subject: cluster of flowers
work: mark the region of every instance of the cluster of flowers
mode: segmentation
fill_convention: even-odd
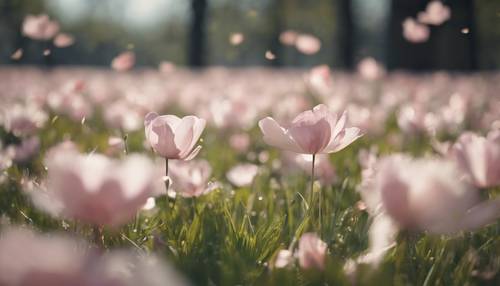
[[[394,242],[398,229],[413,229],[443,234],[479,228],[494,221],[500,216],[498,199],[480,201],[480,190],[500,185],[500,138],[499,127],[500,101],[495,91],[499,82],[494,74],[466,78],[439,74],[417,77],[401,74],[387,75],[373,59],[361,62],[358,75],[332,74],[327,66],[316,67],[305,75],[295,71],[274,72],[258,69],[241,72],[217,68],[195,75],[183,70],[160,73],[146,70],[135,73],[116,73],[82,70],[55,70],[47,76],[34,69],[8,69],[0,71],[2,112],[0,119],[3,129],[18,141],[1,147],[0,154],[2,172],[14,162],[25,162],[39,151],[37,131],[48,124],[50,112],[83,123],[101,109],[108,128],[129,132],[144,128],[146,145],[165,161],[166,174],[145,155],[129,154],[123,159],[114,159],[112,154],[81,154],[74,143],[64,142],[44,154],[48,177],[29,193],[36,206],[56,217],[78,221],[100,228],[107,227],[116,228],[130,221],[139,210],[154,208],[154,197],[162,194],[192,197],[204,195],[217,188],[217,183],[209,183],[211,168],[207,160],[193,159],[201,149],[197,144],[207,124],[228,135],[230,147],[242,154],[249,153],[251,139],[246,131],[258,124],[266,144],[285,150],[282,162],[306,170],[328,185],[336,177],[327,154],[340,151],[363,135],[370,136],[387,135],[386,125],[393,113],[402,133],[395,133],[390,144],[399,145],[404,139],[420,136],[435,137],[442,133],[461,134],[453,145],[435,141],[440,156],[415,160],[402,153],[378,158],[374,152],[361,152],[362,180],[359,190],[372,220],[370,248],[366,254],[345,266],[351,272],[358,263],[377,264]],[[45,285],[58,285],[56,281],[81,281],[79,285],[108,285],[98,281],[116,280],[115,258],[78,252],[73,242],[55,243],[50,239],[21,230],[6,231],[0,240],[0,256],[0,273],[1,283],[8,285],[32,285],[31,279],[51,282]],[[289,266],[296,256],[302,268],[323,268],[328,246],[313,232],[302,235],[294,255],[294,244],[279,252],[272,266],[279,268]],[[250,186],[260,168],[257,164],[240,164],[231,169],[225,177],[236,187]],[[12,256],[25,257],[24,249],[10,247],[15,240],[27,240],[38,260],[22,259],[14,266],[4,262]],[[166,105],[177,105],[185,112],[196,114],[180,118],[174,115],[160,115],[150,111]],[[120,137],[109,137],[110,150],[125,148],[126,143]],[[141,279],[141,262],[133,261],[136,268],[123,270],[135,279]],[[486,137],[463,131],[467,129],[490,131]],[[131,285],[158,285],[146,280],[138,280]],[[30,77],[31,84],[19,85],[20,77]],[[85,282],[81,275],[103,280]],[[57,260],[51,261],[44,253],[49,250]],[[325,102],[307,111],[313,101]],[[268,160],[265,152],[258,155],[261,162]],[[111,285],[127,285],[131,280],[117,282]],[[69,255],[80,258],[66,264]],[[271,111],[273,117],[263,117]]]

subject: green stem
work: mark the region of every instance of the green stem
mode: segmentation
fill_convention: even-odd
[[[165,185],[167,194],[168,196],[169,185],[170,181],[168,176],[169,172],[169,162],[168,158],[165,158]]]

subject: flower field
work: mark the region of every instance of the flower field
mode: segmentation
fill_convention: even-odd
[[[355,73],[332,72],[326,65],[310,69],[214,68],[196,71],[165,65],[158,70],[120,68],[120,62],[113,62],[115,70],[88,68],[0,68],[0,285],[15,285],[498,285],[500,281],[500,86],[500,73],[460,74],[443,73],[415,74],[384,71],[378,64],[367,59]]]

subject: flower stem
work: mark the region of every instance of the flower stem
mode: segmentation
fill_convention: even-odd
[[[92,228],[94,242],[99,250],[104,250],[103,235],[103,231],[101,227],[97,225],[93,225]]]
[[[167,193],[168,194],[170,180],[168,176],[169,172],[169,162],[168,158],[165,158],[165,185]]]
[[[312,154],[311,174],[310,190],[309,199],[309,204],[312,208],[313,198],[314,185],[315,171],[315,154]]]

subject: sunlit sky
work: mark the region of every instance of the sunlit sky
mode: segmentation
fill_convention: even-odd
[[[141,30],[150,29],[173,20],[177,21],[187,19],[189,6],[190,1],[168,0],[108,0],[104,1],[98,0],[45,0],[49,7],[57,16],[63,22],[69,24],[75,23],[89,17],[106,18],[121,24],[128,29],[135,30]]]

